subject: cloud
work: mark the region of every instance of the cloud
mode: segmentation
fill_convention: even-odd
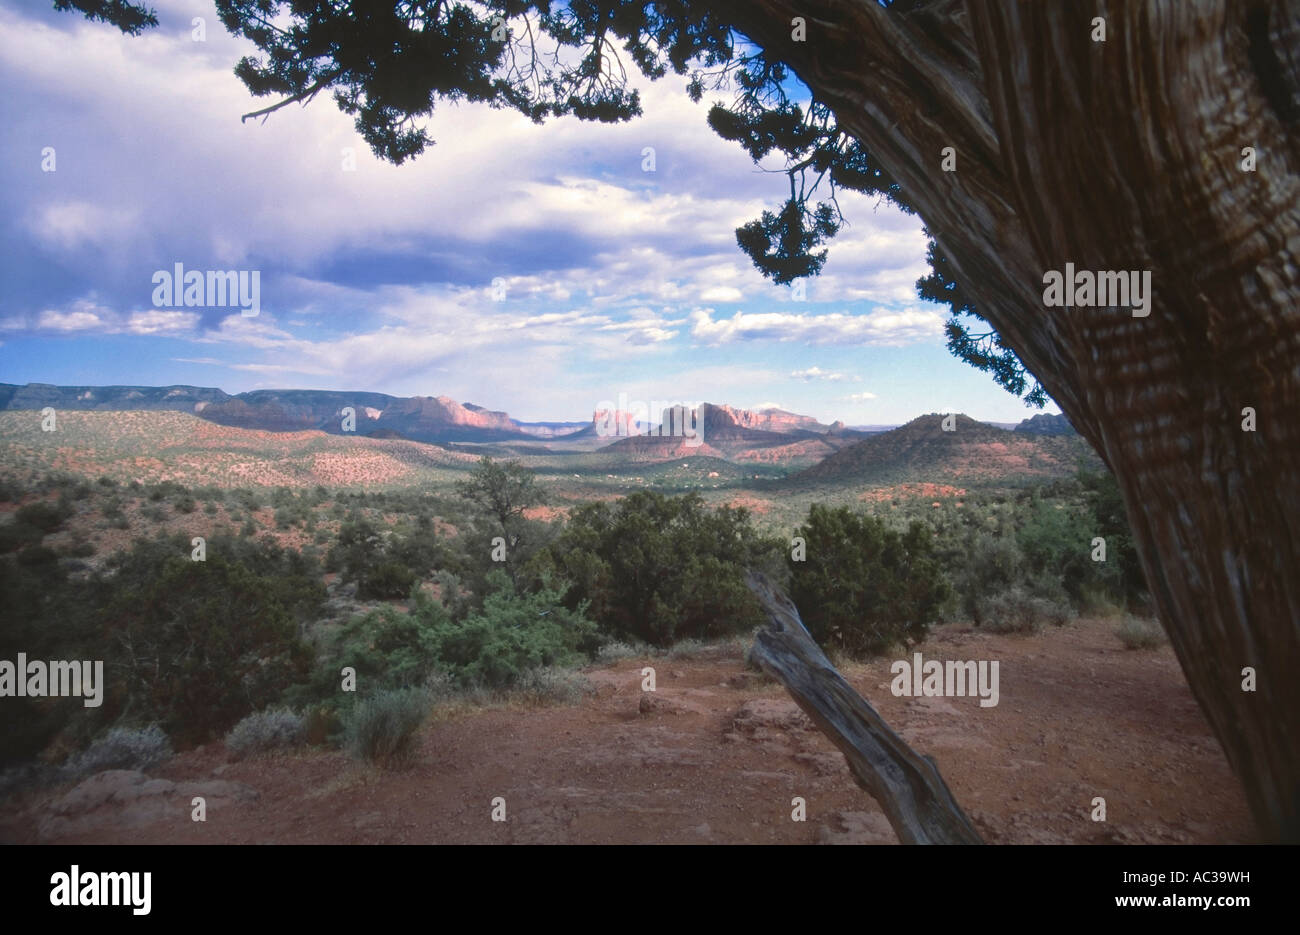
[[[105,334],[164,335],[181,335],[193,333],[199,324],[200,316],[195,312],[168,310],[154,310],[134,311],[123,314],[105,306],[93,295],[76,300],[63,309],[45,309],[33,316],[16,315],[0,322],[0,329],[53,334],[90,333]]]
[[[745,295],[737,288],[726,286],[716,286],[706,290],[700,295],[700,300],[706,302],[730,303],[742,301]]]
[[[844,397],[847,401],[854,402],[863,402],[876,399],[878,398],[876,394],[868,392],[862,392]]]
[[[862,378],[855,376],[851,377],[843,373],[826,371],[815,365],[813,367],[803,370],[792,371],[789,377],[807,382],[817,381],[834,382],[843,382],[848,381],[859,382]]]
[[[862,315],[839,313],[736,312],[730,319],[713,320],[713,309],[697,309],[691,313],[691,334],[697,340],[709,346],[742,341],[766,340],[777,341],[800,341],[812,344],[846,344],[899,346],[933,339],[942,333],[944,318],[938,313],[910,307],[899,312],[881,309]]]

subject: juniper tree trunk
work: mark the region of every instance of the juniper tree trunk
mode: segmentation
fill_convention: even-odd
[[[961,286],[1117,475],[1154,602],[1188,681],[1240,780],[1265,839],[1300,841],[1300,139],[1300,2],[1233,0],[911,3],[884,10],[872,0],[737,0],[725,6],[732,25],[789,65],[899,182],[949,259]],[[1043,303],[1043,275],[1070,262],[1078,269],[1150,271],[1153,292],[1146,318],[1126,308],[1048,308]],[[806,19],[807,41],[791,41],[793,17]],[[956,172],[941,172],[941,151],[956,151]],[[1247,666],[1256,672],[1256,691],[1242,690]],[[1246,407],[1255,412],[1257,431],[1242,430]],[[1095,16],[1104,18],[1105,41],[1096,41]]]

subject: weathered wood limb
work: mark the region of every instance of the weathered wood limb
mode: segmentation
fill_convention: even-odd
[[[843,753],[856,780],[882,807],[900,841],[905,844],[977,844],[984,843],[946,785],[932,759],[915,753],[843,678],[808,633],[793,603],[762,574],[750,571],[746,581],[769,616],[769,623],[757,632],[750,658],[783,684],[804,711]]]

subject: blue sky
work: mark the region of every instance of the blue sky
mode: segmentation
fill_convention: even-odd
[[[240,115],[270,102],[251,98],[231,69],[253,47],[226,34],[209,3],[162,0],[159,27],[135,39],[32,0],[0,8],[3,137],[0,153],[0,381],[76,384],[196,384],[238,391],[274,387],[368,390],[403,395],[448,395],[532,420],[584,420],[604,400],[710,401],[748,407],[771,405],[850,424],[902,422],[924,412],[954,410],[992,421],[1018,421],[1034,412],[946,352],[942,308],[917,299],[913,282],[926,271],[920,222],[870,198],[841,195],[848,225],[832,243],[823,275],[808,281],[805,301],[763,279],[735,244],[734,228],[779,205],[789,188],[783,175],[761,172],[738,146],[715,137],[704,120],[714,94],[692,105],[679,78],[640,82],[645,117],[617,126],[562,119],[537,127],[518,114],[474,106],[440,106],[428,126],[437,145],[401,168],[378,162],[328,96],[243,124]],[[251,318],[232,307],[155,307],[153,275],[180,262],[187,270],[258,270],[262,310]],[[193,42],[191,19],[206,19],[206,42]],[[55,172],[41,171],[45,148],[54,149]],[[643,172],[644,148],[654,148],[655,172]]]

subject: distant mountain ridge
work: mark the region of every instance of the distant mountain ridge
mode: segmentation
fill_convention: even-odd
[[[928,414],[890,431],[874,434],[834,453],[795,476],[796,480],[816,482],[852,479],[868,483],[892,483],[898,479],[974,483],[987,476],[1012,477],[1063,477],[1074,473],[1081,459],[1088,464],[1100,465],[1100,461],[1082,437],[1007,430],[960,415],[952,417],[952,431],[944,431],[944,414]]]
[[[312,430],[344,435],[344,410],[351,407],[355,434],[436,443],[463,442],[502,442],[607,436],[610,443],[631,442],[630,447],[643,447],[648,460],[654,460],[668,441],[653,436],[629,437],[628,424],[631,414],[596,411],[591,422],[521,422],[503,412],[445,397],[399,397],[376,392],[290,389],[257,390],[231,395],[218,388],[177,385],[162,387],[134,386],[61,386],[32,383],[24,385],[0,384],[0,409],[104,410],[188,412],[220,425],[277,432]],[[704,402],[695,415],[704,439],[716,438],[731,448],[774,447],[796,440],[829,439],[831,446],[817,445],[820,455],[841,445],[842,437],[856,436],[840,422],[825,426],[814,418],[778,409],[749,410]]]
[[[443,397],[397,397],[381,393],[286,389],[252,391],[231,395],[217,388],[180,385],[164,387],[130,386],[59,386],[33,383],[24,385],[0,384],[0,409],[41,409],[135,411],[177,411],[191,413],[209,421],[228,426],[277,432],[311,430],[344,435],[344,409],[352,408],[356,434],[406,438],[426,442],[477,441],[503,441],[559,437],[583,429],[584,423],[527,423],[514,420],[505,413]]]
[[[1056,435],[1077,435],[1077,431],[1064,414],[1050,414],[1040,413],[1024,420],[1015,427],[1015,431],[1030,434],[1055,436]]]

